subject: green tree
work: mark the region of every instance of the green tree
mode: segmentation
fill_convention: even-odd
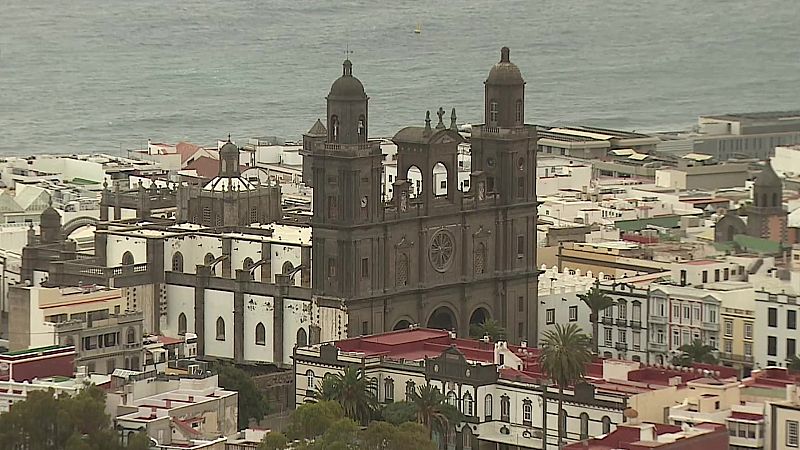
[[[250,419],[259,421],[268,413],[268,406],[261,393],[255,385],[250,376],[244,371],[230,364],[221,364],[216,369],[219,376],[219,386],[227,390],[238,392],[238,425],[240,429],[248,427]]]
[[[717,363],[717,359],[714,354],[715,348],[709,345],[703,344],[702,340],[696,339],[692,343],[682,345],[678,350],[682,353],[674,358],[672,360],[673,365],[685,366],[688,367],[695,363],[715,364]]]
[[[590,321],[592,325],[592,350],[596,356],[599,351],[599,318],[600,312],[612,306],[614,302],[611,297],[600,290],[599,285],[595,285],[590,290],[583,294],[578,294],[578,298],[586,304],[590,310]]]
[[[287,430],[287,435],[290,439],[297,440],[312,439],[325,433],[332,424],[345,416],[342,407],[336,402],[332,401],[321,401],[313,403],[306,403],[298,407],[293,414]]]
[[[112,429],[110,417],[105,414],[105,393],[95,386],[87,386],[74,396],[64,395],[56,397],[53,390],[29,392],[26,400],[14,404],[8,413],[0,415],[0,449],[22,448],[41,450],[117,450],[125,448],[132,450],[145,450],[149,448],[147,437],[143,435],[137,435],[124,447],[120,442],[119,435]]]
[[[458,409],[448,403],[445,395],[440,392],[438,388],[428,384],[418,386],[412,397],[412,401],[416,408],[417,422],[424,426],[428,432],[428,436],[432,439],[434,431],[439,433],[446,439],[448,432],[465,419]]]
[[[353,366],[349,366],[340,374],[333,374],[325,377],[316,392],[316,397],[321,400],[336,401],[343,408],[345,415],[361,424],[366,425],[376,412],[378,403],[374,393],[370,386],[370,381],[365,375],[363,370]]]
[[[437,448],[427,435],[427,431],[422,425],[415,423],[405,423],[400,426],[396,426],[385,422],[378,422],[376,421],[371,423],[367,429],[360,432],[359,448],[366,450],[404,450],[408,449],[425,450],[434,450]]]
[[[562,416],[563,406],[563,389],[582,380],[586,372],[586,365],[592,361],[591,344],[591,339],[575,324],[562,325],[557,323],[554,328],[546,331],[540,344],[539,364],[544,372],[558,387],[559,394],[558,399],[558,439],[559,447],[563,445],[564,433]]]
[[[394,425],[400,425],[407,422],[412,422],[416,421],[416,405],[412,402],[401,401],[387,404],[381,411],[381,419]]]
[[[348,417],[341,416],[338,420],[330,424],[323,434],[311,440],[306,441],[299,446],[297,450],[359,450],[362,448],[359,443],[359,428],[358,424]]]
[[[271,432],[266,435],[257,449],[258,450],[282,450],[286,449],[288,442],[286,436],[281,433]]]
[[[482,339],[483,337],[488,335],[493,342],[501,341],[505,339],[506,333],[500,322],[494,319],[488,319],[478,324],[472,324],[470,327],[470,336],[475,339]]]

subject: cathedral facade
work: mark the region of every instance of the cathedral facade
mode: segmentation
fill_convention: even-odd
[[[437,123],[433,126],[429,112],[423,126],[410,126],[398,131],[392,139],[397,146],[397,175],[391,200],[382,198],[383,157],[379,141],[369,140],[369,99],[361,82],[353,74],[351,61],[344,61],[342,76],[334,82],[327,98],[326,126],[315,126],[327,135],[305,147],[304,165],[313,187],[313,225],[312,288],[318,302],[343,302],[348,312],[348,334],[352,336],[405,328],[412,324],[452,330],[465,337],[471,326],[492,318],[505,327],[508,339],[535,342],[537,333],[536,202],[536,127],[525,124],[524,107],[525,82],[517,66],[510,61],[508,48],[502,48],[500,61],[492,67],[484,84],[485,102],[485,124],[473,126],[471,141],[471,175],[468,189],[458,190],[458,145],[464,141],[456,128],[455,109],[446,124],[445,111],[439,107]],[[421,173],[421,189],[412,188],[409,172]],[[433,172],[441,174],[443,168],[446,175],[434,182]]]

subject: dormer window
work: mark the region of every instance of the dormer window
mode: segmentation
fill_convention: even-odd
[[[498,105],[497,101],[493,100],[490,103],[489,113],[490,119],[490,123],[495,124],[497,124],[496,123],[498,119]]]

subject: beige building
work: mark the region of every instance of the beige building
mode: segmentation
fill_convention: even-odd
[[[662,262],[645,259],[645,252],[639,244],[621,241],[592,243],[568,242],[562,243],[558,250],[557,260],[559,269],[567,268],[580,270],[584,273],[589,272],[597,274],[602,273],[610,278],[619,278],[666,271],[670,270],[672,262]]]
[[[767,420],[770,426],[770,430],[767,434],[767,448],[778,449],[785,449],[798,448],[800,445],[800,399],[798,396],[798,386],[793,384],[787,386],[786,390],[787,394],[787,400],[770,404],[767,409]]]

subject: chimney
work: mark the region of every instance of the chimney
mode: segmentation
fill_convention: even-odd
[[[170,399],[166,399],[165,403],[165,407],[168,409],[170,409],[172,406],[172,401]]]
[[[157,408],[155,407],[151,407],[151,409],[150,418],[152,419],[156,418],[157,414]]]
[[[657,440],[656,436],[655,425],[647,423],[649,424],[642,424],[640,427],[640,436],[639,441],[649,442],[655,441]]]
[[[193,403],[194,401],[194,396],[190,395],[188,397],[188,402]]]

